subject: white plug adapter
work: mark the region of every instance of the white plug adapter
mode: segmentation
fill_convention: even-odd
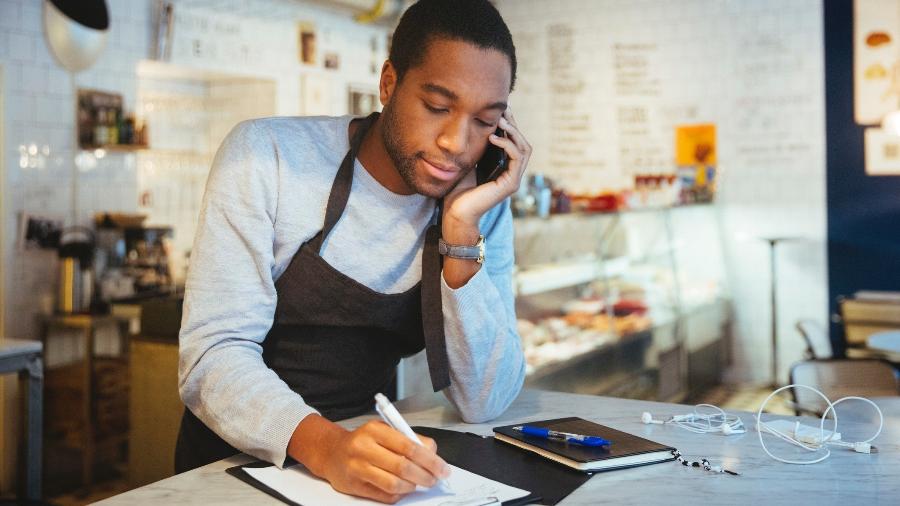
[[[773,420],[762,423],[763,425],[792,437],[801,442],[808,444],[821,444],[823,441],[823,431],[818,427],[814,427],[797,423],[789,420]],[[841,433],[835,433],[833,437],[829,438],[833,431],[824,430],[824,440],[835,441],[841,441]]]

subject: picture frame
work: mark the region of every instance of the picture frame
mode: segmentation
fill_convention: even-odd
[[[23,211],[19,213],[19,223],[17,239],[17,246],[20,251],[41,249],[50,250],[59,248],[64,221],[62,217],[46,216],[38,215]]]
[[[370,86],[350,85],[348,88],[348,114],[356,116],[366,116],[374,112],[382,110],[377,89]]]
[[[297,23],[298,31],[298,60],[302,63],[308,65],[315,65],[317,60],[316,56],[317,52],[316,41],[317,38],[315,25],[310,22],[301,21]]]

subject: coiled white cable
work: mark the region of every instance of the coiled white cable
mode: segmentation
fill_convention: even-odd
[[[870,444],[882,431],[884,422],[882,412],[876,404],[868,399],[856,396],[847,396],[832,402],[820,391],[810,386],[799,384],[791,384],[779,388],[772,392],[761,404],[756,416],[758,437],[763,450],[772,458],[784,463],[803,465],[821,462],[828,458],[831,453],[827,446],[831,445],[847,447],[861,453],[870,453],[872,448]],[[819,442],[813,443],[805,443],[762,422],[761,417],[765,407],[774,396],[783,391],[792,388],[803,388],[813,391],[827,403],[828,407],[823,414],[820,421],[820,428],[821,432]],[[854,443],[831,440],[838,431],[838,417],[835,409],[835,405],[848,400],[861,400],[869,403],[874,407],[879,416],[879,427],[875,434],[868,439]],[[815,459],[809,460],[791,460],[778,457],[772,454],[766,446],[762,435],[764,430],[789,443],[811,452],[826,451],[823,455]],[[834,427],[826,437],[825,421],[830,411],[833,415]]]
[[[644,424],[674,424],[689,431],[702,434],[720,432],[726,435],[739,434],[746,432],[743,422],[738,416],[726,414],[722,409],[710,404],[699,404],[694,407],[694,412],[682,415],[674,415],[665,420],[655,420],[649,412],[643,412],[641,419]],[[716,413],[700,413],[699,408],[709,408],[716,411]]]
[[[671,422],[682,428],[692,432],[701,434],[721,432],[727,435],[741,433],[745,431],[743,423],[741,419],[734,415],[728,415],[720,408],[714,405],[708,404],[697,404],[692,414],[673,416]],[[708,408],[717,412],[715,413],[700,413],[699,408]]]

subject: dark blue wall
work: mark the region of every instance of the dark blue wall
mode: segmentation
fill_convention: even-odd
[[[827,190],[828,256],[829,295],[832,315],[837,312],[836,297],[851,294],[858,290],[900,290],[900,176],[866,176],[864,166],[863,128],[855,124],[853,114],[853,0],[825,0],[824,7]],[[845,349],[842,325],[833,323],[831,335],[835,354],[842,355]]]

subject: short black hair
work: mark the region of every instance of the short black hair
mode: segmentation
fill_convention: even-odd
[[[511,76],[510,91],[515,84],[517,64],[514,45],[510,31],[496,8],[487,0],[419,0],[404,12],[394,32],[389,57],[398,75],[398,80],[402,78],[406,71],[421,64],[429,43],[435,39],[444,38],[467,42],[484,49],[495,49],[507,55],[511,66]]]

